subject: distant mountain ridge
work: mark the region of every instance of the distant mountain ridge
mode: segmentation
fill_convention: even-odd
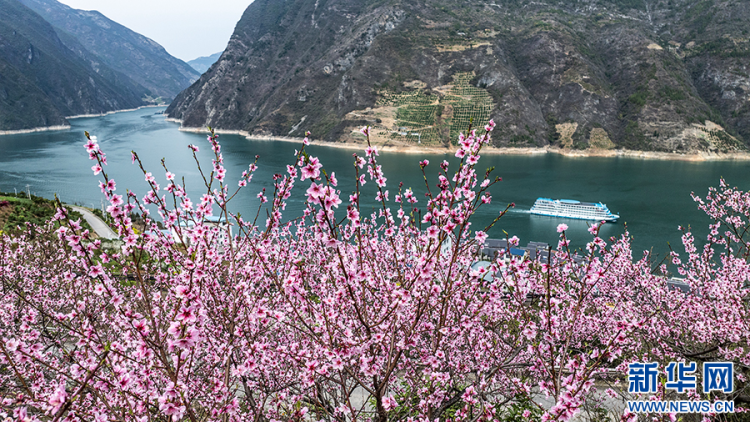
[[[113,110],[133,108],[144,104],[141,97],[146,91],[141,87],[133,85],[129,79],[108,68],[101,69],[101,74],[94,71],[89,64],[84,62],[60,40],[53,27],[40,16],[16,0],[0,0],[0,130],[7,131],[66,125],[65,116],[100,113]]]
[[[0,132],[26,130],[67,125],[66,116],[102,113],[168,101],[198,78],[199,74],[184,62],[171,56],[158,44],[108,19],[99,13],[75,10],[53,0],[0,0]]]
[[[193,85],[180,94],[166,111],[170,117],[182,120],[184,126],[241,130],[260,135],[299,135],[307,129],[328,140],[356,139],[359,125],[373,125],[373,138],[410,144],[445,145],[472,122],[478,126],[491,117],[499,124],[492,139],[495,146],[539,147],[549,145],[572,149],[624,149],[678,152],[746,150],[750,138],[750,9],[745,2],[716,0],[543,0],[531,2],[516,0],[474,1],[416,0],[255,0],[246,10],[221,58]]]
[[[222,52],[218,52],[209,56],[204,56],[191,60],[187,62],[190,66],[201,74],[208,70],[221,56]]]
[[[60,37],[65,44],[85,60],[89,61],[96,71],[103,64],[123,74],[149,91],[151,97],[161,97],[168,102],[198,78],[200,74],[183,61],[172,56],[158,43],[125,27],[96,11],[77,10],[54,0],[19,0],[57,28],[58,33],[63,32],[71,35],[74,40],[64,35]],[[84,48],[88,53],[80,50]]]

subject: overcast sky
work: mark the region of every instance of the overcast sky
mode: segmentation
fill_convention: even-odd
[[[223,51],[240,17],[252,0],[58,0],[74,8],[86,10],[97,10],[109,18],[133,30],[154,40],[163,46],[170,54],[186,61]]]

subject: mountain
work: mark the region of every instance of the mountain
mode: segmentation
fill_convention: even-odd
[[[167,110],[170,117],[182,120],[184,126],[244,130],[254,134],[299,136],[309,128],[315,137],[333,140],[357,139],[356,128],[369,123],[374,137],[384,141],[443,145],[472,122],[479,126],[492,117],[497,124],[492,143],[501,146],[625,149],[686,152],[703,151],[732,151],[745,149],[750,141],[750,11],[746,1],[710,0],[479,0],[255,0],[245,11],[223,55],[196,83],[179,95]]]
[[[125,77],[108,68],[102,69],[102,74],[98,73],[65,45],[52,26],[40,16],[16,0],[0,0],[0,130],[19,130],[62,125],[66,125],[65,116],[106,112],[112,110],[132,108],[142,105],[143,88],[136,86]]]
[[[19,0],[39,14],[56,28],[61,40],[72,50],[96,69],[104,65],[126,76],[139,85],[147,89],[152,97],[161,97],[169,101],[198,78],[199,74],[186,63],[168,54],[162,46],[152,40],[133,31],[109,19],[97,11],[86,11],[74,9],[54,0]]]
[[[201,74],[208,70],[221,56],[222,52],[218,52],[209,56],[205,56],[194,59],[187,62],[190,66]]]

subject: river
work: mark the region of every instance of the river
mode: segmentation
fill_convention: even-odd
[[[697,236],[704,237],[709,220],[699,211],[690,196],[691,190],[704,196],[709,186],[716,186],[722,176],[733,186],[750,190],[750,161],[706,161],[702,162],[655,160],[627,157],[568,157],[555,154],[531,155],[484,155],[479,162],[480,170],[492,166],[503,181],[494,187],[492,204],[481,209],[474,221],[474,228],[484,227],[508,203],[515,202],[516,208],[502,219],[490,232],[490,237],[518,236],[523,244],[532,240],[556,244],[556,226],[564,221],[568,226],[573,246],[582,247],[590,238],[585,221],[529,215],[528,211],[537,197],[565,198],[604,203],[622,218],[617,223],[604,225],[601,232],[605,238],[622,235],[626,223],[636,250],[652,249],[661,254],[668,252],[668,241],[676,251],[681,251],[679,225],[693,227]],[[90,207],[100,207],[103,199],[83,145],[85,129],[96,136],[109,161],[106,172],[118,182],[118,194],[129,188],[142,196],[147,186],[139,169],[131,164],[130,151],[135,150],[164,187],[166,181],[160,161],[163,156],[170,171],[185,179],[189,193],[197,200],[205,190],[187,144],[195,144],[202,148],[198,155],[204,167],[210,169],[211,150],[205,135],[178,131],[178,124],[165,121],[161,108],[147,108],[99,117],[72,119],[71,130],[0,136],[0,191],[26,191],[48,198],[58,195],[63,201]],[[220,135],[230,185],[235,186],[243,170],[259,155],[259,168],[252,183],[233,201],[232,210],[248,218],[255,215],[258,205],[257,193],[264,187],[272,191],[271,175],[284,171],[286,164],[293,163],[294,143],[248,139],[237,135]],[[423,158],[429,159],[434,172],[439,161],[453,158],[449,155],[419,155],[381,152],[379,157],[387,178],[392,197],[400,181],[417,191],[423,206],[424,183],[417,162]],[[308,151],[319,156],[327,171],[336,173],[344,199],[353,188],[352,150],[312,145]],[[304,204],[300,188],[291,199],[285,214],[287,218],[299,216]],[[364,198],[368,207],[375,207],[374,190],[368,190]],[[298,185],[306,188],[307,182]]]

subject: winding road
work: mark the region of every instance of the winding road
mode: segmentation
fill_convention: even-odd
[[[101,239],[112,240],[119,239],[118,235],[101,219],[86,208],[68,204],[63,204],[66,206],[77,212],[81,213],[86,221]]]

